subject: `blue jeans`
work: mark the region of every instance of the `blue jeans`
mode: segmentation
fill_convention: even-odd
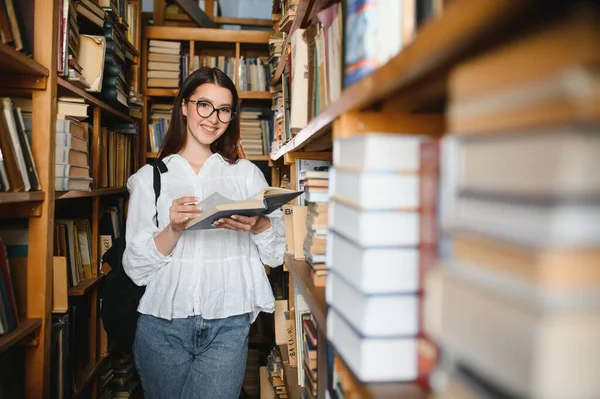
[[[198,315],[182,319],[167,320],[148,315],[140,314],[133,348],[136,368],[139,374],[146,399],[206,398],[215,399],[238,399],[244,378],[247,357],[250,314],[245,314],[221,319],[207,320]]]

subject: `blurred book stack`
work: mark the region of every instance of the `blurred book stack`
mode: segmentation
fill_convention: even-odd
[[[181,52],[181,42],[175,41],[153,40],[149,40],[147,78],[147,88],[178,88],[181,82],[180,81],[182,67]]]
[[[571,4],[561,18],[456,67],[450,78],[449,136],[444,141],[443,180],[443,218],[448,246],[443,268],[430,276],[428,283],[441,294],[429,302],[426,314],[427,328],[441,346],[444,360],[439,372],[446,375],[448,383],[438,389],[448,398],[480,397],[589,398],[600,396],[600,380],[596,377],[600,364],[600,273],[600,180],[596,175],[600,167],[599,98],[600,28],[597,3]],[[492,70],[505,72],[491,79]]]
[[[157,153],[161,147],[170,123],[173,104],[156,103],[151,104],[151,113],[150,111],[151,122],[148,126],[147,152]]]
[[[306,236],[303,242],[303,253],[307,262],[311,269],[311,275],[313,282],[316,287],[324,287],[327,277],[328,272],[325,260],[325,254],[328,228],[329,174],[327,170],[303,170],[300,174],[301,184],[304,188],[305,201],[307,205],[306,212]]]
[[[263,111],[259,109],[242,109],[240,117],[240,132],[242,145],[247,156],[265,155],[269,153],[270,120],[266,119]]]
[[[333,162],[336,168],[330,169],[329,235],[327,242],[327,266],[329,270],[326,285],[326,298],[329,308],[327,315],[327,337],[348,367],[360,382],[400,382],[415,381],[428,372],[426,358],[431,356],[429,341],[422,334],[420,311],[423,293],[421,278],[437,255],[437,207],[438,141],[431,137],[399,131],[394,134],[372,134],[352,136],[352,131],[334,141]],[[443,125],[440,121],[439,133]]]

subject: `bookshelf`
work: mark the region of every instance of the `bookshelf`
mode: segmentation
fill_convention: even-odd
[[[334,152],[337,139],[367,135],[373,132],[386,133],[408,132],[439,138],[450,134],[452,127],[451,103],[452,97],[451,87],[455,70],[465,63],[507,44],[519,43],[519,38],[528,36],[533,31],[560,20],[562,10],[569,8],[563,3],[550,10],[539,11],[545,6],[541,1],[493,1],[461,1],[447,2],[441,14],[418,27],[414,40],[381,66],[357,82],[343,89],[339,98],[332,102],[314,117],[309,115],[307,124],[291,138],[280,142],[281,146],[270,154],[270,164],[279,176],[287,175],[294,186],[295,176],[293,160],[301,157],[307,159],[327,159]],[[324,288],[315,287],[310,274],[311,268],[307,261],[294,259],[294,255],[286,254],[285,261],[290,277],[304,297],[319,330],[318,348],[328,344],[326,323],[328,307]],[[362,383],[353,375],[352,391],[347,394],[351,397],[371,398],[375,397],[422,398],[429,394],[431,387],[419,377],[414,383],[392,383],[374,384]],[[298,1],[296,5],[296,18],[289,28],[290,34],[300,27],[306,28],[316,23],[315,14],[336,1]],[[275,86],[282,80],[290,51],[289,36],[286,36],[280,61],[274,72],[271,85]],[[327,359],[318,354],[318,397],[325,397],[326,384],[321,382],[321,375],[327,381]],[[597,112],[582,103],[572,117],[588,121],[597,120]],[[598,30],[577,36],[577,41],[597,42],[598,34]],[[273,1],[273,13],[281,15],[280,1]],[[286,381],[288,392],[296,390],[292,385],[298,381]],[[548,117],[538,125],[547,126],[553,121]],[[477,129],[467,130],[471,137],[475,137]],[[537,126],[533,120],[527,119],[529,126]],[[531,62],[535,65],[535,54],[531,54]],[[570,35],[569,28],[563,27],[565,34]],[[485,133],[495,132],[491,126]]]
[[[19,325],[13,330],[0,336],[0,354],[13,349],[24,352],[24,375],[17,378],[24,382],[23,395],[28,398],[50,398],[53,309],[53,269],[54,225],[57,214],[68,215],[70,210],[85,214],[90,226],[92,277],[68,288],[68,299],[85,298],[88,335],[72,338],[78,341],[86,341],[89,362],[84,368],[72,370],[74,384],[63,387],[78,397],[94,398],[98,396],[97,375],[107,356],[100,351],[99,289],[102,285],[104,275],[99,272],[100,256],[100,213],[104,199],[127,194],[124,186],[97,188],[100,172],[101,127],[112,122],[139,123],[139,119],[134,118],[58,75],[57,67],[58,53],[59,0],[30,1],[33,28],[33,57],[15,50],[10,44],[0,43],[0,96],[5,97],[19,97],[31,100],[31,149],[41,188],[37,191],[0,192],[0,217],[12,223],[27,224],[27,236],[26,279],[19,289],[24,298],[23,308],[18,307]],[[88,105],[90,130],[88,151],[90,174],[94,182],[91,191],[55,191],[55,160],[57,112],[57,98],[62,96],[78,98]],[[138,43],[125,43],[135,58],[140,58],[138,53],[140,32],[137,33]],[[136,20],[141,20],[141,1],[129,0],[128,3],[138,5]],[[139,79],[139,72],[132,71],[133,79]],[[136,150],[130,162],[135,163]]]
[[[165,88],[147,87],[149,40],[161,40],[178,41],[182,43],[182,54],[188,54],[190,65],[185,67],[193,71],[193,60],[195,55],[204,56],[225,56],[234,58],[234,82],[239,89],[239,74],[235,71],[239,70],[241,57],[249,57],[268,56],[268,45],[271,32],[256,30],[234,30],[170,26],[145,25],[143,29],[141,65],[142,92],[145,103],[143,121],[149,120],[149,113],[150,105],[154,102],[170,103],[177,94],[178,89],[172,88]],[[238,90],[238,95],[242,105],[265,107],[270,106],[273,95],[270,91],[254,91]],[[147,124],[143,124],[140,139],[140,151],[143,155],[142,164],[158,156],[157,152],[148,152],[146,147],[149,133],[149,128]],[[247,158],[252,161],[269,161],[269,155],[248,155]]]

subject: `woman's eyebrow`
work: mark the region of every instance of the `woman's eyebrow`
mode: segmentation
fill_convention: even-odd
[[[195,100],[198,101],[205,101],[210,103],[214,106],[215,105],[213,101],[207,98],[202,97]],[[221,103],[223,104],[219,104],[219,108],[220,107],[224,106],[231,107],[233,106],[229,103]]]

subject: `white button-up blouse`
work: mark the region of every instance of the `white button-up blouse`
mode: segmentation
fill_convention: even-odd
[[[238,232],[222,229],[203,231],[184,231],[171,255],[165,256],[157,250],[154,239],[169,223],[169,209],[173,200],[185,196],[196,196],[201,200],[215,192],[234,200],[247,199],[268,186],[259,168],[248,160],[242,159],[231,165],[217,153],[208,158],[197,175],[185,159],[178,155],[170,155],[163,159],[168,168],[167,172],[162,174],[161,192],[156,208],[153,184],[153,168],[148,164],[128,179],[127,185],[130,195],[126,228],[126,247],[123,258],[124,270],[136,284],[147,286],[138,308],[138,312],[166,319],[183,318],[197,314],[207,319],[224,318],[245,313],[251,313],[253,322],[260,311],[269,312],[274,311],[274,297],[263,265],[278,266],[282,264],[285,242],[282,214],[279,209],[268,216],[272,227],[257,235],[247,232]],[[159,227],[155,225],[154,216],[157,208]]]

